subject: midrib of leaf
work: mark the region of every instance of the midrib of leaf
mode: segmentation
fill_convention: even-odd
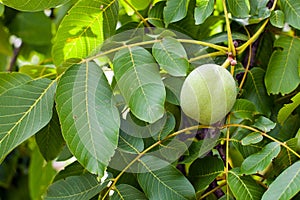
[[[252,81],[253,79],[254,87],[260,102],[264,102],[264,101],[261,96],[256,82],[254,77],[251,71],[247,72],[250,74]]]
[[[278,89],[276,90],[280,90],[280,88],[282,84],[283,78],[284,78],[287,67],[287,63],[289,62],[285,62],[283,70],[284,70],[280,79],[280,83]],[[287,60],[289,55],[290,55],[291,47],[294,45],[292,45],[294,41],[294,39],[293,37],[289,46],[288,52],[285,58],[285,60]]]
[[[281,198],[282,196],[286,190],[286,189],[290,187],[291,183],[293,183],[293,182],[297,177],[300,171],[300,167],[295,175],[286,186],[284,190],[282,190],[282,192],[280,196]]]
[[[145,100],[147,105],[149,105],[146,107],[150,107],[150,105],[147,97],[144,90],[143,85],[141,82],[141,79],[140,81],[139,76],[136,70],[136,66],[133,56],[133,54],[130,48],[128,48],[130,55],[130,57],[134,71],[134,72],[136,76],[141,89],[144,97],[146,97]],[[148,111],[151,112],[151,109]]]
[[[124,142],[130,147],[137,153],[140,154],[138,153],[142,153],[140,152],[132,145],[120,135],[121,136],[119,136],[122,141]]]
[[[298,16],[296,17],[300,17],[300,16],[296,11],[292,5],[290,4],[289,0],[285,0],[285,1],[289,7],[295,14],[296,15]]]
[[[155,175],[152,170],[141,160],[139,160],[143,165],[149,172],[149,173],[155,177],[159,182],[171,191],[178,195],[179,196],[184,197],[182,198],[186,198],[181,195],[175,190],[174,190],[163,182],[157,175],[156,177],[156,173]]]
[[[238,179],[238,180],[243,187],[244,185],[245,190],[246,190],[248,195],[249,195],[252,200],[253,198],[250,191],[247,186],[243,181],[244,180],[240,179],[240,177],[234,173],[230,171],[228,172],[232,174]]]
[[[15,124],[4,136],[0,141],[0,144],[5,140],[18,125],[22,122],[24,118],[28,116],[29,112],[30,114],[33,109],[34,109],[38,102],[40,102],[40,101],[44,96],[48,90],[55,82],[56,84],[56,80],[54,80],[50,83],[52,84],[49,84],[47,88],[45,88],[44,92],[40,94],[40,96],[36,100],[28,109],[28,111],[24,112],[23,116],[18,120]]]

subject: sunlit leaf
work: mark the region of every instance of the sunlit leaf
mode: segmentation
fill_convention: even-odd
[[[0,86],[5,85],[0,91],[0,162],[2,162],[6,155],[17,146],[40,130],[42,128],[49,122],[52,116],[52,110],[54,99],[54,95],[56,87],[56,81],[52,81],[47,79],[39,79],[25,82],[28,78],[27,76],[10,74],[0,74]],[[21,80],[14,82],[19,76]]]
[[[72,66],[64,73],[59,82],[56,96],[57,110],[59,116],[62,129],[62,133],[64,138],[67,143],[69,148],[81,164],[88,170],[93,173],[96,173],[102,176],[117,146],[120,121],[118,111],[114,104],[112,92],[107,80],[101,68],[93,62],[89,62]]]
[[[195,21],[197,25],[200,24],[202,24],[207,18],[207,17],[211,15],[214,9],[214,0],[196,0],[195,17]]]
[[[284,13],[280,10],[275,10],[277,11],[273,11],[271,14],[270,21],[272,25],[279,28],[283,28],[284,26]]]
[[[245,174],[252,174],[257,172],[262,171],[266,168],[279,153],[280,151],[280,144],[279,144],[275,142],[270,142],[272,143],[267,144],[262,150],[254,154],[253,154],[246,158],[242,164],[241,168],[241,172]]]
[[[132,113],[137,117],[142,120],[152,123],[156,121],[162,117],[164,113],[165,89],[163,83],[159,74],[158,68],[152,56],[148,51],[143,48],[139,47],[129,48],[123,49],[116,53],[113,62],[114,70],[116,79],[121,92],[130,108]]]
[[[134,187],[130,185],[125,184],[121,184],[116,186],[115,191],[112,197],[111,196],[111,200],[134,200],[147,200],[146,196],[140,191]]]
[[[240,172],[239,168],[235,168],[231,170],[230,170],[228,174],[228,184],[234,196],[237,200],[254,200],[261,199],[262,194],[263,196],[264,189],[259,185],[250,177],[252,176],[242,176]]]
[[[195,192],[193,187],[189,181],[174,167],[164,161],[154,157],[146,156],[141,159],[140,164],[142,169],[141,170],[145,173],[139,173],[137,177],[140,185],[145,193],[145,194],[150,200],[165,199],[179,200],[184,199],[195,199]]]
[[[44,197],[45,200],[75,200],[90,199],[98,193],[107,186],[107,181],[102,184],[97,180],[97,176],[89,174],[83,174],[85,175],[67,177],[66,179],[62,179],[55,182],[49,187],[47,192]]]
[[[294,102],[287,104],[286,104],[279,110],[277,118],[279,123],[282,124],[286,121],[286,120],[292,113],[300,104],[300,93],[298,93],[293,97],[290,99]]]
[[[245,137],[241,140],[242,145],[244,145],[255,144],[263,140],[263,136],[258,132],[255,132],[251,133]]]
[[[10,7],[14,8],[18,10],[27,11],[41,11],[47,9],[52,8],[57,6],[68,2],[70,0],[2,0],[3,4],[4,4]]]
[[[249,16],[250,7],[249,2],[249,0],[227,0],[229,10],[233,15],[234,16],[238,18],[245,18]]]
[[[95,49],[101,45],[105,38],[109,37],[114,33],[117,21],[118,10],[118,6],[117,1],[113,0],[96,0],[92,1],[88,0],[79,0],[71,9],[62,21],[58,29],[54,43],[53,47],[52,52],[54,63],[58,66],[62,64],[62,62],[70,58],[84,58],[91,54]]]
[[[196,190],[197,191],[201,191],[207,187],[219,174],[223,172],[224,168],[224,165],[222,160],[216,157],[203,157],[205,158],[198,159],[194,162],[192,164],[190,167],[189,172],[189,178],[191,181]]]
[[[52,66],[53,67],[48,66],[38,65],[25,65],[21,67],[20,66],[19,72],[26,74],[32,77],[33,78],[44,77],[48,77],[46,78],[52,79],[56,78],[56,69]]]
[[[298,63],[300,55],[300,41],[298,38],[288,37],[281,37],[274,42],[274,47],[279,49],[274,51],[269,62],[265,77],[265,83],[268,93],[277,94],[281,93],[282,95],[287,94],[293,91],[299,85],[300,81],[298,70]]]
[[[300,21],[298,19],[300,16],[300,4],[298,0],[280,0],[281,5],[284,13],[285,14],[285,18],[286,22],[287,22],[294,27],[298,29],[300,29]]]
[[[153,45],[152,50],[153,55],[156,60],[162,69],[166,70],[170,75],[175,76],[185,76],[189,67],[189,64],[187,59],[187,55],[183,46],[176,39],[169,37],[164,37],[161,42],[158,42]]]
[[[270,186],[263,196],[261,200],[278,199],[283,200],[290,199],[300,191],[300,162],[297,162],[288,168],[277,177],[274,182],[272,182]]]
[[[189,0],[168,0],[164,9],[163,13],[165,25],[168,26],[170,23],[175,22],[176,22],[182,19],[186,16],[189,2]]]

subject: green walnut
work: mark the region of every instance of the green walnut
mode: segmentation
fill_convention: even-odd
[[[181,91],[180,97],[180,101],[181,107],[184,113],[191,118],[205,125],[210,125],[215,123],[223,119],[229,113],[233,106],[236,100],[237,92],[236,85],[235,81],[230,73],[224,68],[218,65],[214,64],[205,64],[198,67],[191,72],[187,77],[183,84]]]

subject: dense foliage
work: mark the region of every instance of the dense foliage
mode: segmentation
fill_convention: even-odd
[[[0,0],[0,199],[151,199],[155,200],[200,199],[262,199],[267,200],[299,198],[300,184],[300,131],[300,91],[299,87],[300,79],[299,65],[300,51],[300,4],[298,0],[101,0]],[[238,94],[235,104],[225,119],[211,125],[200,124],[185,115],[180,108],[181,87],[188,74],[195,68],[206,63],[214,63],[222,66],[230,72],[236,82]]]

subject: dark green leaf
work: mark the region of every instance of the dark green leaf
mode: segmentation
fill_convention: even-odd
[[[183,47],[176,39],[169,37],[164,37],[161,42],[158,42],[153,45],[152,50],[153,55],[156,60],[162,69],[166,70],[170,75],[175,76],[186,76],[189,65],[187,58],[187,55],[184,48]]]
[[[143,200],[147,200],[146,196],[140,191],[134,187],[133,187],[130,185],[125,184],[121,184],[116,186],[115,191],[112,197],[111,196],[111,200]]]
[[[246,158],[242,164],[241,168],[241,172],[244,174],[253,174],[263,170],[267,167],[269,166],[269,165],[275,157],[279,154],[280,150],[280,144],[279,144],[275,142],[270,142],[272,143],[267,144],[262,150]]]
[[[300,83],[300,79],[298,71],[298,63],[300,55],[300,40],[297,38],[289,37],[281,37],[275,41],[274,46],[279,49],[274,51],[269,62],[265,77],[265,83],[268,93],[276,94],[281,93],[282,95],[287,94],[293,91]]]
[[[83,174],[87,173],[87,172],[79,162],[76,161],[68,165],[56,175],[54,180],[53,181],[53,182],[57,181],[61,179],[66,179],[67,177],[83,175]]]
[[[48,124],[35,135],[37,144],[39,148],[39,149],[46,161],[49,161],[54,159],[58,156],[62,149],[64,145],[64,140],[62,136],[59,120],[56,110],[54,109],[52,118]]]
[[[298,19],[300,16],[300,5],[298,1],[299,0],[280,0],[281,5],[285,16],[286,22],[287,22],[292,26],[298,29],[300,29],[300,21]]]
[[[140,47],[134,47],[121,50],[117,52],[113,61],[114,70],[116,79],[121,92],[130,108],[132,113],[137,117],[142,120],[152,123],[156,121],[162,117],[164,113],[165,89],[162,81],[160,76],[158,68],[151,54],[146,50]]]
[[[45,195],[44,199],[47,200],[75,200],[90,199],[98,193],[107,186],[107,181],[102,184],[98,181],[96,176],[95,175],[87,174],[83,174],[85,175],[76,176],[72,176],[65,179],[58,180],[49,187],[47,192]]]
[[[61,23],[58,29],[54,43],[52,51],[53,59],[56,66],[60,66],[63,62],[70,58],[85,58],[90,54],[98,47],[102,44],[105,39],[113,34],[116,27],[118,12],[118,5],[117,1],[113,0],[96,0],[92,1],[88,0],[79,0],[72,8],[64,18]]]
[[[168,163],[155,157],[147,156],[141,159],[140,162],[141,167],[144,173],[139,173],[137,177],[140,184],[147,197],[151,200],[164,199],[180,200],[189,199],[195,199],[195,192],[193,187],[189,181],[174,167]]]
[[[169,76],[171,77],[166,77],[163,81],[166,87],[166,91],[167,97],[166,97],[169,102],[175,104],[175,105],[179,105],[180,95],[181,88],[185,79],[182,77],[173,77]]]
[[[237,99],[235,103],[233,108],[232,109],[231,113],[234,117],[242,119],[253,120],[254,115],[259,113],[256,110],[255,103],[254,105],[251,101],[244,99]]]
[[[276,123],[275,123],[269,119],[263,116],[260,116],[260,117],[256,119],[254,124],[252,126],[257,128],[263,131],[264,132],[268,132],[273,129],[276,125]]]
[[[163,12],[164,20],[166,27],[171,23],[174,22],[176,22],[182,19],[187,15],[187,11],[189,2],[189,0],[168,0],[165,7]]]
[[[122,131],[120,131],[119,137],[119,141],[118,148],[119,148],[123,151],[129,152],[136,153],[136,154],[142,152],[144,148],[144,144],[143,139],[138,137],[134,137]]]
[[[290,199],[300,191],[300,162],[296,162],[279,175],[275,180],[270,186],[263,196],[261,200],[278,199],[283,200]]]
[[[237,200],[256,200],[261,199],[261,195],[262,196],[264,191],[262,187],[255,182],[250,176],[241,176],[241,174],[239,168],[233,168],[235,169],[230,170],[228,174],[228,184],[233,194]]]
[[[92,62],[75,65],[69,68],[60,79],[57,90],[56,103],[57,101],[57,110],[61,124],[63,137],[67,143],[69,148],[81,164],[87,168],[90,172],[96,173],[100,176],[103,176],[105,170],[117,146],[120,121],[118,111],[114,104],[112,91],[101,68],[93,62]]]
[[[10,7],[14,8],[18,10],[27,11],[41,11],[47,9],[52,8],[57,6],[68,2],[70,0],[2,0],[3,4],[4,4]]]
[[[207,17],[211,15],[214,9],[214,0],[196,0],[195,16],[195,19],[196,25],[201,24],[207,19]]]
[[[224,165],[222,160],[216,157],[203,157],[205,158],[198,159],[194,162],[192,164],[189,169],[189,178],[191,181],[196,191],[201,191],[205,189],[219,174],[223,172],[224,168]]]
[[[0,77],[0,85],[4,85],[0,94],[0,164],[7,154],[17,146],[40,130],[42,128],[49,122],[52,116],[52,111],[56,86],[56,81],[51,81],[47,79],[40,79],[29,81],[24,83],[24,80],[29,79],[21,75],[3,74]],[[21,81],[14,81],[18,77],[22,77]]]

